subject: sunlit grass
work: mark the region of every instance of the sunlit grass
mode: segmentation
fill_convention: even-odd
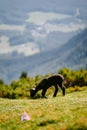
[[[40,99],[42,98],[36,99],[26,99],[20,100],[22,99],[17,100],[1,99],[0,100],[0,130],[79,130],[77,129],[86,130],[87,128],[87,89],[86,89],[82,91],[78,91],[71,93],[67,93],[65,97],[62,96],[60,92],[56,98],[52,98],[50,95],[48,99]],[[26,121],[22,122],[20,121],[21,117],[21,116],[24,111],[25,111],[30,115],[31,119],[30,121]]]

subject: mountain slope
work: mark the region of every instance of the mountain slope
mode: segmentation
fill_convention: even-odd
[[[49,50],[49,51],[58,47],[62,44],[65,44],[69,39],[80,31],[87,27],[87,11],[86,6],[87,8],[87,2],[85,2],[85,0],[75,0],[67,0],[65,3],[65,0],[37,0],[33,1],[27,0],[26,1],[22,0],[2,0],[4,1],[0,1],[0,54],[3,54],[12,53],[16,50],[19,54],[22,53],[27,56],[38,53],[44,51],[44,52]]]
[[[13,55],[0,57],[0,79],[2,79],[6,82],[12,82],[10,81],[19,78],[20,75],[22,71],[27,71],[29,76],[34,76],[38,74],[56,73],[57,73],[58,69],[62,68],[63,67],[68,67],[74,69],[86,68],[87,70],[87,30],[86,28],[83,32],[75,36],[67,43],[63,45],[59,48],[57,48],[51,51],[45,52],[31,56],[29,56],[25,57],[24,55],[22,56],[17,54],[13,56]]]

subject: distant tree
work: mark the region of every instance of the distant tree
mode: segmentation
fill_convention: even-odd
[[[27,72],[25,71],[24,70],[21,74],[20,78],[27,78]]]
[[[59,74],[60,72],[63,76],[64,75],[66,82],[66,87],[73,86],[73,87],[76,86],[82,86],[86,85],[87,87],[87,70],[83,69],[77,70],[71,70],[67,68],[62,68],[64,69],[59,70]]]
[[[0,80],[0,84],[4,84],[4,82],[1,78]]]

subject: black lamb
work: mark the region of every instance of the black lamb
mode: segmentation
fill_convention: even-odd
[[[32,99],[40,89],[41,91],[42,89],[42,98],[46,98],[45,94],[46,94],[47,89],[52,86],[56,87],[55,88],[54,92],[53,97],[56,97],[58,91],[58,87],[60,87],[62,89],[63,97],[65,94],[65,86],[63,85],[64,77],[62,75],[58,74],[54,75],[48,78],[43,79],[36,87],[31,89],[30,91],[30,95]]]

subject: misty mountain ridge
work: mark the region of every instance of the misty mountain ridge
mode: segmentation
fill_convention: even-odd
[[[86,45],[87,39],[87,30],[83,30],[87,27],[87,2],[84,0],[71,0],[67,0],[65,3],[65,0],[45,0],[47,1],[42,0],[28,1],[30,0],[23,1],[25,0],[2,0],[4,1],[0,1],[0,79],[2,79],[7,83],[11,82],[11,81],[19,78],[22,71],[27,71],[29,76],[34,76],[38,74],[57,73],[58,70],[62,67],[67,67],[77,69],[82,68],[86,68],[87,56],[86,52],[87,48],[87,43]]]
[[[59,48],[59,47],[55,49],[50,51],[44,52],[30,56],[22,56],[16,57],[10,56],[2,58],[0,58],[0,79],[4,79],[5,82],[11,82],[11,81],[19,78],[22,71],[27,71],[28,75],[30,76],[34,76],[40,74],[42,75],[50,73],[57,73],[59,69],[64,67],[68,67],[72,69],[77,69],[86,68],[87,70],[87,29],[86,29],[80,33],[79,34],[75,36],[65,44],[63,45]]]

